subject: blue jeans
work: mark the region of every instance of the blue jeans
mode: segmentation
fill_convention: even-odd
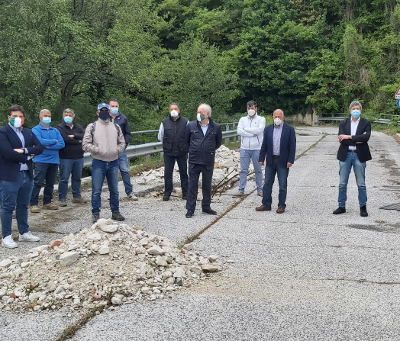
[[[271,207],[272,203],[272,187],[275,179],[275,175],[277,174],[279,186],[278,205],[280,207],[286,208],[287,184],[287,179],[289,172],[289,168],[286,167],[279,164],[279,158],[273,158],[273,165],[266,165],[265,170],[265,181],[263,189],[263,197],[262,202],[264,206]]]
[[[252,160],[255,173],[255,175],[257,190],[261,190],[263,188],[262,181],[262,172],[261,165],[258,163],[259,159],[260,150],[252,150],[240,149],[240,164],[241,168],[240,172],[239,189],[240,192],[244,192],[245,186],[246,186],[248,170],[250,165],[250,161]]]
[[[339,174],[340,178],[339,189],[338,201],[339,207],[345,208],[347,197],[347,185],[352,166],[354,171],[354,172],[358,189],[358,198],[360,207],[366,206],[367,200],[367,195],[365,181],[365,174],[366,162],[360,162],[356,152],[350,152],[349,150],[345,161],[339,161]]]
[[[53,192],[54,184],[56,179],[58,168],[58,164],[46,163],[38,162],[35,163],[34,176],[34,183],[31,197],[30,202],[31,206],[38,205],[38,199],[41,187],[45,179],[46,180],[46,184],[44,188],[43,204],[50,204],[53,196]]]
[[[91,198],[92,208],[92,214],[99,214],[101,206],[101,196],[103,183],[106,177],[108,185],[110,194],[110,206],[112,212],[119,212],[119,204],[118,181],[118,174],[119,168],[118,163],[118,159],[108,162],[96,159],[92,159],[92,194]]]
[[[0,181],[1,193],[1,212],[2,236],[5,237],[11,235],[12,218],[12,214],[15,208],[16,210],[16,217],[19,233],[22,234],[27,233],[29,228],[28,221],[28,206],[31,196],[33,185],[33,181],[29,174],[29,171],[20,171],[15,181],[8,181],[2,180]]]
[[[182,195],[186,197],[187,195],[188,184],[187,161],[187,154],[180,156],[173,156],[164,154],[164,167],[165,165],[164,174],[165,187],[164,196],[170,196],[172,192],[173,188],[173,173],[175,162],[175,160],[178,164],[182,191]]]
[[[84,162],[83,156],[82,158],[72,159],[60,159],[60,175],[58,191],[59,191],[59,200],[66,200],[68,189],[68,181],[71,174],[71,185],[73,197],[77,198],[81,196],[80,190],[81,184],[82,171]]]
[[[119,168],[124,185],[125,189],[125,193],[128,195],[131,194],[133,189],[131,183],[129,171],[129,161],[127,157],[126,151],[125,150],[118,155]]]

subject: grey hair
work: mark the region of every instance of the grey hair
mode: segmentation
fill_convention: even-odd
[[[206,104],[207,103],[203,103],[199,105],[199,107],[204,106],[205,108],[205,110],[209,115],[210,118],[211,116],[212,111],[210,105]]]
[[[362,110],[362,106],[360,102],[358,101],[352,101],[349,107],[349,110],[351,110],[351,108],[357,105],[360,106],[361,111]]]
[[[63,115],[65,113],[71,113],[75,118],[75,114],[73,109],[67,108],[63,111]]]
[[[40,112],[39,117],[40,117],[43,115],[41,114],[47,112],[51,114],[50,110],[46,109],[42,109]]]

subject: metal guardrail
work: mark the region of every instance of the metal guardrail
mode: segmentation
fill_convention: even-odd
[[[163,148],[162,146],[162,142],[153,142],[137,145],[129,145],[126,149],[128,159],[139,156],[144,155],[152,154],[153,153],[162,152]],[[232,137],[237,137],[237,130],[229,130],[227,131],[223,131],[222,134],[223,139],[228,139]],[[92,158],[90,153],[86,152],[84,155],[84,167],[88,167],[91,166]],[[150,132],[149,130],[144,132]]]

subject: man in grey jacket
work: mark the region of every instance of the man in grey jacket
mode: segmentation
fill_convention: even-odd
[[[99,218],[100,214],[102,185],[106,177],[110,194],[110,205],[112,213],[111,219],[121,221],[125,219],[119,211],[118,175],[119,169],[118,156],[125,148],[126,142],[119,125],[110,121],[110,116],[109,105],[105,103],[100,103],[97,108],[98,120],[88,125],[85,132],[82,144],[83,150],[91,153],[93,158],[92,163],[92,194],[91,198],[92,208],[92,219],[94,224]]]

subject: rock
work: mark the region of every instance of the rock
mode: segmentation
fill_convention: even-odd
[[[118,297],[112,297],[111,302],[113,305],[120,305],[122,304],[122,300]]]
[[[101,236],[100,233],[99,233],[95,231],[96,232],[91,232],[87,233],[86,238],[90,240],[97,241],[101,240]]]
[[[99,248],[98,253],[101,255],[109,254],[110,250],[107,244],[104,244]]]
[[[97,252],[100,248],[101,247],[97,244],[92,244],[90,247],[90,248],[93,252]]]
[[[179,286],[182,286],[183,285],[183,281],[182,277],[176,277],[175,280],[175,284]]]
[[[212,255],[211,254],[208,258],[209,262],[212,263],[218,260],[218,256]]]
[[[24,268],[30,265],[32,263],[30,262],[23,262],[20,264],[21,268]]]
[[[61,245],[62,243],[62,239],[55,239],[57,240],[52,240],[49,245],[50,245],[51,248],[54,248],[54,246],[58,246],[57,247]]]
[[[69,266],[76,262],[79,258],[80,256],[78,252],[77,252],[71,251],[73,252],[68,252],[61,254],[59,259],[61,267],[62,266]]]
[[[3,289],[1,289],[0,292],[0,298],[1,298],[7,294],[7,291]]]
[[[177,267],[174,272],[173,275],[174,278],[182,277],[186,277],[185,272],[185,270],[183,268],[179,267]]]
[[[201,267],[204,273],[205,272],[217,272],[221,269],[217,266],[212,264],[203,264]]]
[[[147,253],[151,255],[162,255],[166,252],[164,250],[157,245],[155,245],[153,246],[147,250]]]
[[[156,264],[160,266],[166,266],[168,265],[167,261],[167,257],[161,256],[157,256],[156,259]]]
[[[99,227],[103,232],[110,233],[114,233],[118,231],[118,225],[116,224],[112,224],[114,225],[100,225]]]
[[[197,275],[200,275],[202,272],[202,268],[198,266],[192,266],[188,269],[192,272]]]
[[[0,267],[4,267],[3,268],[10,266],[12,264],[12,260],[10,259],[5,259],[0,262]]]

